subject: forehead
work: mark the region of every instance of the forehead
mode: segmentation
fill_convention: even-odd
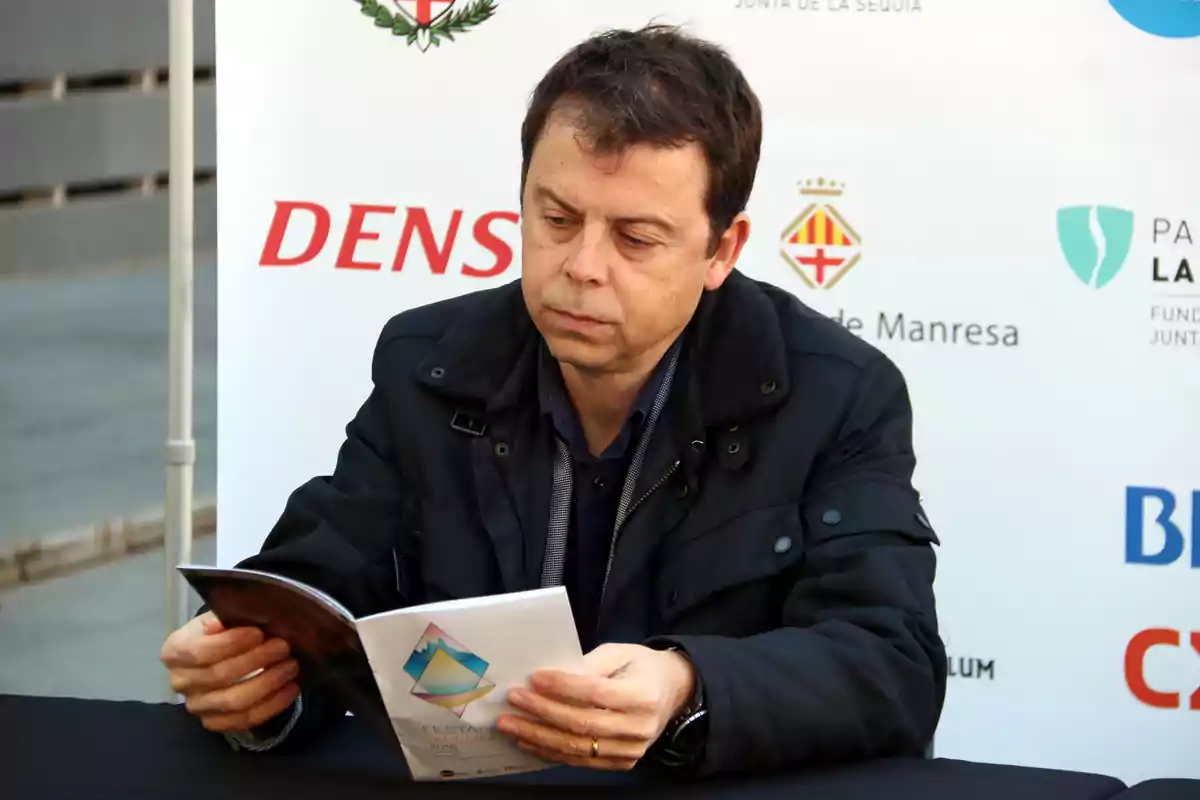
[[[691,215],[705,216],[704,201],[707,188],[707,163],[701,148],[695,142],[673,148],[643,143],[634,144],[617,153],[598,153],[591,148],[587,139],[578,128],[560,118],[551,117],[533,151],[527,181],[533,186],[544,187],[581,208],[592,206],[607,213],[622,215],[652,210],[681,218]]]

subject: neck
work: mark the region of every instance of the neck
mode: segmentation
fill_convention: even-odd
[[[590,452],[594,455],[602,454],[618,436],[640,392],[673,342],[670,338],[663,344],[646,353],[630,369],[617,372],[599,372],[583,371],[572,365],[560,362],[564,384],[579,418],[580,424]]]

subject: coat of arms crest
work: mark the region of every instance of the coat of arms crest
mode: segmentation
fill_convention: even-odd
[[[390,4],[385,0],[355,0],[360,4],[362,13],[374,20],[376,26],[390,30],[393,35],[405,38],[407,44],[417,46],[423,53],[431,46],[439,46],[443,40],[454,41],[455,35],[468,31],[490,18],[496,12],[496,0],[391,0]]]

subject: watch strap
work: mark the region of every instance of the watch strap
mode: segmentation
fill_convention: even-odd
[[[669,722],[652,750],[655,760],[663,766],[674,768],[683,768],[693,765],[702,757],[704,750],[704,737],[698,737],[691,746],[681,745],[681,735],[693,726],[705,724],[708,712],[705,701],[703,680],[699,674],[693,670],[694,678],[693,692],[683,709]],[[679,653],[687,659],[688,655],[684,649],[674,644],[655,649]]]

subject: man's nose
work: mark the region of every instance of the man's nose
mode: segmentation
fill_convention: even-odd
[[[608,269],[608,261],[611,255],[608,246],[608,238],[604,226],[600,224],[584,226],[576,240],[575,248],[564,265],[564,271],[569,278],[579,283],[602,284],[607,281]]]

